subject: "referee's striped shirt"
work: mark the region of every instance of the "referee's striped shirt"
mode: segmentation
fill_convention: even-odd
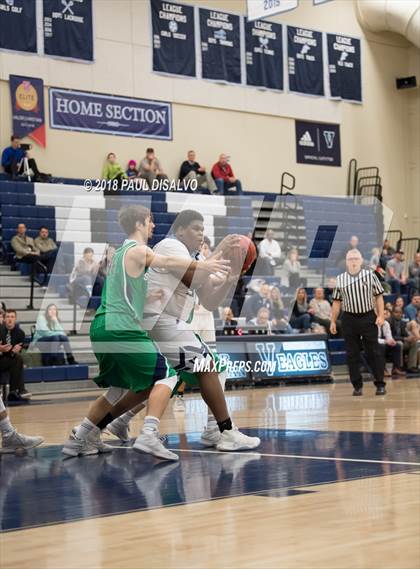
[[[342,307],[343,311],[352,313],[361,314],[374,310],[375,306],[375,297],[384,293],[383,287],[375,273],[371,270],[361,269],[357,274],[353,275],[347,272],[338,275],[335,288],[332,296],[333,300],[337,300],[342,302]]]

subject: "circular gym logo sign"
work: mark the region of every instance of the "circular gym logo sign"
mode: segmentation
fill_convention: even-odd
[[[33,86],[29,81],[24,81],[20,83],[16,89],[15,94],[16,107],[25,111],[31,111],[38,112],[38,95],[35,88]]]

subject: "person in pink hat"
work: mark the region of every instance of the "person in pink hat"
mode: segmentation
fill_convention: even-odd
[[[136,161],[134,160],[130,160],[128,163],[128,167],[126,171],[127,176],[129,179],[138,177],[139,172],[136,166],[137,166]]]

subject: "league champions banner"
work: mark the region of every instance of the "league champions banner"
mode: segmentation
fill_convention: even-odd
[[[151,0],[152,29],[153,37],[153,71],[190,77],[196,77],[195,36],[194,7],[160,0]]]
[[[291,26],[287,27],[288,44],[287,48],[288,54],[288,67],[289,91],[309,95],[324,96],[324,79],[323,56],[322,33],[317,31]]]
[[[50,127],[56,129],[70,130],[127,136],[159,139],[164,140],[172,140],[172,109],[170,103],[113,96],[102,94],[54,88],[49,88]]]
[[[46,135],[44,105],[44,87],[42,79],[10,75],[9,80],[12,108],[13,134],[19,137],[28,136],[41,146],[46,148]]]
[[[310,122],[295,120],[296,142],[296,149],[297,163],[333,166],[341,166],[341,153],[340,128],[338,124]]]
[[[217,81],[239,84],[241,83],[241,57],[240,34],[240,16],[214,10],[199,8],[200,35],[200,39],[202,66],[202,78]]]
[[[4,49],[32,53],[37,53],[36,5],[35,0],[0,0],[0,49]]]
[[[246,81],[247,85],[277,90],[283,90],[283,52],[282,25],[272,22],[258,20],[251,22],[245,22],[246,73]]]
[[[247,20],[252,21],[274,15],[275,14],[289,11],[298,8],[298,0],[247,0]]]
[[[43,0],[44,19],[43,23],[44,39],[44,53],[47,55],[86,61],[93,61],[93,27],[92,0]]]
[[[329,34],[328,32],[327,36],[328,58],[328,65],[331,97],[357,102],[362,102],[361,63],[361,46],[360,39],[341,35]]]

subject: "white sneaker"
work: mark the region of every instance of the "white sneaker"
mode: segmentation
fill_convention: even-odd
[[[160,438],[158,433],[146,433],[142,432],[137,438],[133,445],[133,449],[143,453],[150,454],[158,458],[166,460],[179,461],[179,456],[166,448],[163,444]]]
[[[98,450],[98,453],[108,453],[113,451],[113,447],[104,443],[101,439],[101,431],[92,430],[88,436],[88,440],[90,444]],[[78,427],[77,426],[72,429],[72,436],[77,439],[76,434]]]
[[[221,435],[220,431],[218,427],[209,427],[211,428],[206,427],[201,436],[201,440],[200,441],[204,446],[209,447],[215,447],[220,440],[221,436]]]
[[[174,401],[173,406],[173,410],[176,412],[184,412],[185,410],[185,403],[182,397],[177,396]]]
[[[93,455],[98,454],[98,448],[92,445],[90,441],[77,438],[73,433],[69,438],[65,444],[62,449],[62,453],[67,456],[71,457]]]
[[[256,448],[260,445],[261,440],[257,437],[250,437],[240,432],[235,425],[231,430],[224,430],[221,434],[220,439],[215,448],[220,451],[228,451],[248,450]]]
[[[121,442],[126,443],[130,442],[130,438],[129,434],[130,426],[123,421],[118,418],[113,421],[107,425],[106,430],[113,435],[120,439]]]
[[[38,446],[44,442],[44,438],[39,436],[29,436],[18,433],[15,429],[9,433],[3,435],[2,440],[2,446],[0,452],[5,453],[12,453],[20,449],[24,450],[28,450]]]

